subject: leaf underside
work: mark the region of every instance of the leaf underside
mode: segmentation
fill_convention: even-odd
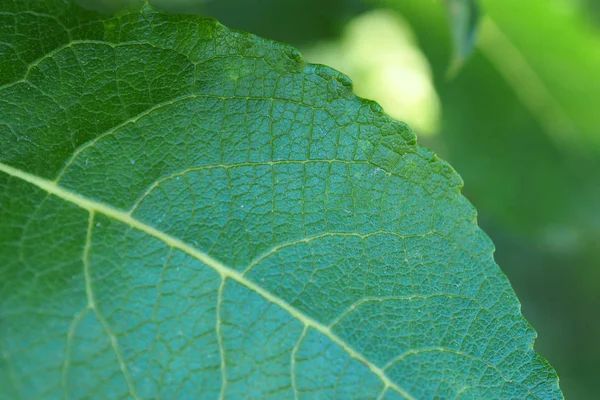
[[[522,316],[513,290],[493,260],[491,242],[477,226],[475,210],[459,192],[463,182],[449,166],[417,143],[410,128],[387,117],[377,104],[355,96],[346,77],[326,67],[308,64],[290,47],[225,28],[214,20],[160,13],[148,5],[110,17],[83,11],[64,1],[29,2],[0,0],[0,329],[0,399],[159,398],[503,398],[562,398],[554,370],[532,349],[535,333]]]

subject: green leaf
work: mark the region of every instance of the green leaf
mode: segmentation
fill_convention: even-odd
[[[451,34],[453,41],[454,56],[450,70],[450,74],[455,74],[471,53],[474,47],[480,14],[476,0],[445,0],[448,15]]]
[[[348,78],[324,66],[307,64],[293,48],[227,29],[214,20],[160,13],[148,6],[109,18],[82,11],[64,1],[28,2],[1,0],[0,175],[0,398],[388,398],[561,398],[556,372],[532,348],[535,333],[522,317],[519,304],[507,280],[493,261],[491,242],[477,226],[475,210],[459,192],[463,182],[447,164],[417,144],[410,128],[387,117],[377,104],[354,96]]]

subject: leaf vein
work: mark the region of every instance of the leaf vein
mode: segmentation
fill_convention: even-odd
[[[396,363],[412,355],[414,355],[429,352],[433,352],[448,353],[457,355],[485,365],[489,368],[494,370],[506,383],[513,383],[524,389],[537,400],[542,400],[526,386],[523,383],[512,380],[504,376],[504,374],[494,365],[479,357],[468,354],[458,350],[445,347],[425,347],[427,348],[411,349],[397,356],[386,364],[382,370],[386,370]]]
[[[184,242],[138,220],[132,217],[127,213],[116,209],[108,205],[89,199],[58,186],[56,183],[31,174],[0,162],[0,171],[27,182],[60,198],[92,213],[101,213],[159,240],[169,246],[180,250],[197,259],[220,274],[222,278],[229,278],[255,292],[265,299],[286,311],[302,323],[313,328],[326,336],[343,349],[353,358],[357,359],[365,365],[385,384],[408,400],[415,400],[410,394],[387,376],[384,370],[370,361],[364,356],[348,345],[345,341],[335,334],[326,326],[293,307],[282,299],[276,296],[245,277],[241,273],[226,266],[216,259]],[[118,343],[105,320],[99,315],[100,320],[108,334],[111,335],[111,343],[116,352],[118,348]],[[116,355],[124,362],[119,351]]]
[[[88,225],[83,254],[83,262],[85,285],[88,304],[87,308],[91,310],[95,315],[109,339],[112,348],[118,361],[119,367],[123,375],[130,393],[135,400],[141,399],[137,394],[118,343],[117,337],[106,320],[97,307],[93,292],[91,281],[89,261],[89,252],[91,248],[93,225],[96,211],[92,208],[88,208],[89,214]]]
[[[223,340],[221,330],[222,323],[221,320],[221,314],[222,300],[225,282],[225,277],[221,277],[221,282],[219,286],[217,297],[216,314],[216,325],[215,329],[216,333],[220,356],[221,384],[219,399],[221,400],[225,398],[225,394],[227,385],[226,362],[226,354],[225,349],[223,344]]]

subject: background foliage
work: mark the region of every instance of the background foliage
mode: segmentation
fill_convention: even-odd
[[[457,169],[465,181],[464,193],[478,208],[480,223],[496,244],[496,259],[509,278],[523,304],[523,313],[539,333],[535,348],[556,367],[567,399],[588,399],[600,392],[600,341],[600,317],[600,270],[597,263],[600,253],[600,77],[600,6],[596,0],[486,0],[480,2],[481,18],[473,52],[457,71],[448,72],[455,56],[445,4],[440,0],[285,0],[157,0],[150,3],[171,11],[197,12],[215,17],[226,25],[299,46],[309,61],[329,64],[352,77],[358,93],[381,103],[389,114],[413,125],[421,142],[437,152]],[[102,3],[80,0],[92,7],[118,8],[120,1],[106,0]]]

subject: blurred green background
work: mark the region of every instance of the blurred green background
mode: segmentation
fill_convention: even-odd
[[[510,279],[523,305],[522,312],[539,333],[535,348],[557,369],[566,399],[600,399],[600,0],[478,0],[480,15],[472,52],[457,70],[455,48],[469,44],[452,42],[452,21],[447,6],[461,0],[156,0],[153,5],[174,12],[193,12],[216,17],[225,25],[298,46],[309,61],[328,64],[350,76],[359,95],[378,101],[391,116],[409,123],[417,133],[420,143],[432,148],[455,167],[465,181],[463,192],[478,209],[480,224],[496,243],[496,260]],[[123,0],[78,0],[90,7],[114,11]]]

